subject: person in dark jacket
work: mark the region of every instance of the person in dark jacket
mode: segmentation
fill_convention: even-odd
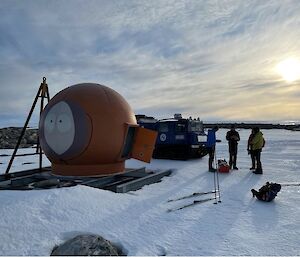
[[[254,132],[254,128],[252,128],[251,133],[249,136],[248,140],[247,149],[248,153],[251,157],[252,167],[251,166],[250,170],[254,170],[256,169],[255,166],[255,159],[254,152],[252,148],[253,148],[251,143],[255,133]]]
[[[227,142],[228,140],[229,152],[229,165],[231,169],[234,168],[232,169],[238,170],[237,166],[236,166],[238,147],[238,141],[240,141],[240,137],[238,132],[235,129],[235,125],[231,125],[231,130],[227,132],[226,137]]]
[[[256,189],[251,189],[251,190],[253,197],[255,197],[255,195],[258,200],[269,202],[273,200],[277,195],[277,194],[281,189],[281,185],[276,183],[272,183],[266,182],[266,184],[259,189],[259,191],[254,190]]]
[[[211,129],[208,130],[207,140],[207,144],[206,144],[209,156],[208,167],[209,165],[209,171],[211,172],[215,172],[216,170],[213,166],[213,162],[215,153],[216,137],[216,133],[218,130],[218,126],[216,126]]]

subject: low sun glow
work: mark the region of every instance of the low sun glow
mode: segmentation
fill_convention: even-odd
[[[290,58],[282,61],[278,64],[276,68],[279,73],[283,78],[285,80],[288,82],[292,82],[297,80],[300,79],[300,62],[298,59],[294,58]]]

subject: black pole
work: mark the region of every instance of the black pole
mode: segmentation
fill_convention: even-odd
[[[300,186],[300,183],[282,183],[284,184],[279,184],[284,187],[285,186]]]
[[[221,203],[220,189],[219,182],[219,166],[218,164],[216,154],[215,156],[216,170],[217,184],[218,195],[219,199],[218,202]]]
[[[43,82],[41,84],[42,89],[41,92],[41,97],[40,114],[40,118],[42,113],[42,112],[44,108],[44,99],[46,95],[46,93],[48,90],[48,88],[46,83],[46,79],[47,78],[43,77]],[[43,155],[42,150],[40,145],[39,134],[38,135],[38,143],[37,147],[39,150],[39,167],[40,173],[42,170],[42,159]]]
[[[214,188],[215,196],[215,200],[214,204],[217,204],[217,193],[216,178],[216,172],[217,172],[215,169],[214,174]],[[217,156],[216,155],[215,156],[216,152],[214,147],[214,157]],[[215,158],[214,158],[214,162],[215,162]]]
[[[43,77],[43,81],[40,86],[33,103],[31,107],[30,111],[23,127],[12,155],[6,170],[5,174],[8,174],[11,167],[14,159],[21,143],[23,137],[25,133],[29,122],[31,117],[34,110],[39,97],[41,96],[42,98],[41,109],[40,113],[41,113],[43,105],[43,99],[47,93],[48,102],[49,100],[49,95],[48,88],[46,83],[46,79],[47,78]],[[40,171],[41,169],[41,162],[42,156],[41,158],[42,153],[39,142],[39,138],[38,136],[37,145],[37,152],[40,151],[39,153],[40,155]]]
[[[9,171],[11,167],[13,161],[15,157],[17,151],[20,145],[22,139],[24,135],[28,124],[35,107],[36,104],[41,90],[41,87],[40,87],[34,101],[29,113],[29,114],[22,129],[21,134],[18,140],[13,153],[11,157],[10,161],[7,167],[5,174],[9,173]]]

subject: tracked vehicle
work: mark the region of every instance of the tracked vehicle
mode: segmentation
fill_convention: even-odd
[[[137,121],[140,126],[157,131],[158,134],[153,154],[153,158],[166,159],[179,159],[184,160],[192,158],[199,158],[205,156],[207,153],[206,144],[207,140],[207,136],[204,131],[203,122],[199,118],[195,119],[191,118],[182,118],[181,114],[175,114],[173,118],[164,119],[158,120],[152,117],[148,117],[143,115],[137,115]]]

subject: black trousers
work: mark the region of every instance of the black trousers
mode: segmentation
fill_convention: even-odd
[[[211,169],[214,167],[212,166],[214,159],[215,152],[215,148],[214,146],[212,147],[207,148],[209,156],[209,160],[208,163],[209,169]]]
[[[232,167],[236,167],[237,156],[238,146],[236,143],[229,143],[229,165],[232,169]]]
[[[260,149],[256,149],[258,150],[253,150],[254,159],[256,166],[256,170],[262,171],[260,170],[262,170],[261,157],[261,152],[262,150]]]
[[[266,192],[257,191],[254,189],[251,190],[251,191],[254,196],[256,196],[257,199],[263,201],[267,200],[265,199],[266,197],[265,196]]]
[[[256,165],[255,160],[255,156],[253,150],[250,150],[251,161],[252,163],[252,168],[255,168],[255,163]]]

